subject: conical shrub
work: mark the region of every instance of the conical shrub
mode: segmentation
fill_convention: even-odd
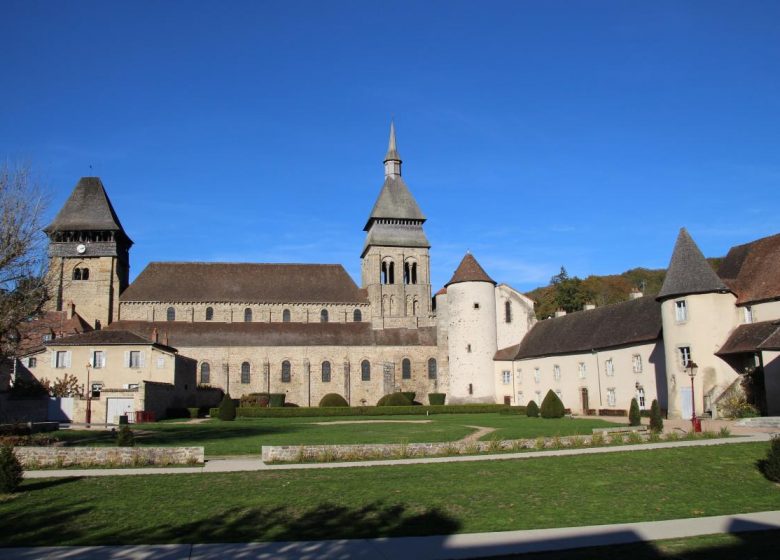
[[[13,450],[13,447],[9,445],[3,445],[0,449],[0,493],[11,493],[16,491],[22,481],[23,475],[23,469]]]
[[[229,394],[225,394],[219,406],[218,413],[218,419],[225,421],[231,421],[235,420],[236,416],[236,409],[235,404]]]
[[[565,413],[565,408],[561,400],[555,392],[551,390],[549,390],[542,402],[541,408],[540,410],[542,418],[562,418]]]
[[[780,436],[775,435],[770,442],[770,447],[768,451],[766,459],[759,462],[759,466],[761,471],[767,479],[776,482],[780,482]]]
[[[121,425],[118,433],[117,442],[117,447],[133,447],[135,442],[134,439],[134,435],[132,431],[127,424]]]
[[[654,432],[659,433],[663,431],[663,419],[661,413],[660,407],[657,399],[654,399],[651,404],[650,419],[650,429]]]
[[[539,417],[539,408],[535,401],[531,399],[528,403],[526,407],[526,413],[527,417],[531,417],[535,418]]]
[[[629,416],[629,420],[630,426],[639,426],[641,423],[641,415],[638,403],[636,398],[633,398],[630,405]]]

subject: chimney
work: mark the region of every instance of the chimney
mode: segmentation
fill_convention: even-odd
[[[152,341],[153,343],[157,343],[159,342],[159,338],[158,331],[157,327],[154,327],[152,331]]]
[[[592,310],[596,308],[596,305],[590,301],[583,306],[583,310],[588,311],[588,310]]]
[[[68,301],[65,307],[66,309],[66,319],[70,320],[71,319],[73,318],[75,311],[75,305],[72,301]]]
[[[566,315],[567,313],[566,311],[562,309],[558,309],[555,313],[555,318],[562,317]]]
[[[643,297],[643,293],[637,289],[635,288],[630,292],[629,296],[630,300],[638,299],[639,298]]]

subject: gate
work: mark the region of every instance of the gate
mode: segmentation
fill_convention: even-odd
[[[120,415],[127,415],[129,423],[135,421],[134,408],[134,400],[131,398],[106,398],[106,405],[107,409],[106,416],[106,424],[118,424]]]

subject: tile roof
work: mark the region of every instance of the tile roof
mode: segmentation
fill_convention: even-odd
[[[123,302],[144,301],[165,302],[223,302],[246,303],[323,303],[368,304],[366,290],[360,290],[341,265],[307,264],[200,263],[153,262],[149,264],[119,298]]]
[[[450,280],[444,285],[447,287],[452,284],[464,282],[489,282],[496,286],[496,282],[491,278],[487,274],[477,261],[473,255],[469,252],[463,258]]]
[[[160,340],[178,348],[201,347],[316,346],[437,346],[436,328],[431,327],[412,329],[373,329],[369,322],[347,323],[278,323],[244,322],[232,323],[210,322],[166,322],[120,321],[110,325],[107,330],[127,330],[151,337],[152,329],[157,328]]]
[[[86,230],[115,231],[121,232],[126,237],[124,230],[99,177],[82,177],[53,221],[44,230],[47,234],[56,231],[82,231]]]
[[[518,352],[521,345],[520,343],[498,350],[495,354],[493,359],[496,361],[510,361],[514,359]]]
[[[50,311],[43,313],[35,319],[21,323],[18,327],[20,338],[20,342],[17,349],[17,355],[23,356],[43,349],[43,335],[51,335],[55,340],[93,330],[91,326],[75,312],[69,320],[66,311]]]
[[[152,345],[151,334],[151,330],[148,337],[140,335],[135,332],[115,328],[109,329],[97,330],[47,342],[46,346],[71,346],[94,345]],[[171,348],[165,345],[154,343],[155,346]]]
[[[738,296],[737,303],[743,304],[780,299],[780,233],[731,248],[719,267],[718,274],[724,281]]]
[[[753,353],[758,351],[758,347],[772,335],[780,332],[780,321],[774,320],[740,325],[734,330],[715,355],[722,356],[744,353]]]
[[[681,228],[678,236],[664,281],[660,291],[656,297],[659,301],[678,296],[683,295],[717,292],[728,292],[728,288],[713,270],[685,228]]]
[[[605,306],[590,310],[571,313],[564,316],[540,321],[535,324],[520,344],[514,359],[520,359],[596,350],[633,344],[648,343],[660,338],[662,329],[660,304],[651,297],[642,297],[633,300]]]

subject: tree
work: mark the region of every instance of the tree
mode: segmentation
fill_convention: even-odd
[[[629,422],[630,426],[639,426],[641,423],[641,414],[638,403],[636,398],[632,398],[630,406],[629,415]]]
[[[15,355],[20,338],[18,326],[24,321],[40,313],[48,297],[45,274],[45,238],[41,230],[41,220],[46,205],[42,187],[33,177],[28,166],[13,166],[5,163],[0,165],[0,360]]]
[[[126,423],[120,426],[117,438],[117,447],[134,447],[135,443],[134,433]]]
[[[3,444],[0,448],[0,494],[5,493],[14,493],[21,483],[23,478],[23,469],[18,459],[15,454],[12,446]]]
[[[650,419],[650,429],[654,432],[659,433],[663,431],[663,421],[660,408],[658,401],[654,399],[651,404]]]
[[[49,382],[48,379],[41,379],[40,383],[47,391],[50,396],[57,397],[70,397],[77,396],[79,397],[83,395],[83,386],[79,385],[77,377],[73,374],[65,373],[63,377],[55,379],[53,382]]]
[[[531,417],[535,418],[539,416],[539,408],[535,401],[531,399],[526,407],[526,413],[527,417]]]
[[[565,408],[561,400],[556,393],[551,390],[549,390],[542,402],[540,410],[542,418],[562,418],[565,413]]]
[[[218,419],[225,421],[231,421],[235,420],[236,416],[236,408],[235,404],[233,400],[227,392],[223,398],[218,408]]]

